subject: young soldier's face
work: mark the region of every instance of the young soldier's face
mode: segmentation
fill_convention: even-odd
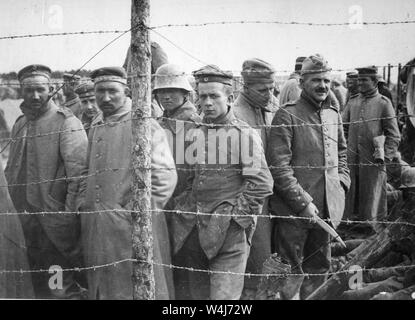
[[[356,78],[346,78],[346,86],[349,91],[353,91],[354,92],[358,91],[358,79]]]
[[[377,81],[373,79],[370,77],[359,77],[358,79],[358,83],[359,91],[363,93],[374,89],[377,87]]]
[[[113,81],[104,81],[102,82],[98,82],[95,86],[95,91],[96,103],[103,113],[104,117],[106,117],[116,113],[124,104],[127,98],[126,93],[126,86],[121,83]]]
[[[81,98],[82,110],[83,114],[85,114],[88,118],[92,118],[98,113],[98,109],[97,109],[95,96],[91,96],[89,97]]]
[[[327,97],[329,93],[330,85],[331,80],[329,72],[321,72],[323,73],[309,74],[304,75],[300,81],[303,90],[314,100],[319,103],[323,102]]]
[[[206,118],[212,120],[219,118],[221,116],[226,114],[228,110],[229,94],[228,96],[226,87],[223,83],[213,82],[202,83],[202,82],[198,84],[198,90],[199,102],[203,112]]]
[[[166,111],[173,111],[175,110],[184,104],[185,100],[185,96],[187,95],[186,91],[176,88],[167,88],[163,89],[159,89],[156,91],[156,95],[158,100]]]
[[[46,77],[40,76],[32,76],[24,79],[21,84],[22,90],[22,96],[26,105],[34,110],[38,110],[47,104],[48,99],[51,91],[52,90],[50,86],[49,81]]]

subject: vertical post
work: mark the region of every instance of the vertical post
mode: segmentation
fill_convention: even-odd
[[[398,66],[397,84],[397,90],[396,107],[396,113],[398,114],[399,107],[401,95],[401,87],[400,78],[399,76],[402,69],[402,66],[400,62]]]
[[[391,68],[391,64],[388,64],[388,72],[387,83],[388,87],[390,86],[390,82]]]
[[[132,207],[133,229],[132,233],[133,251],[133,258],[137,260],[133,265],[133,299],[146,300],[153,300],[155,296],[154,269],[152,264],[153,258],[153,242],[150,198],[151,194],[151,128],[150,124],[151,106],[151,55],[149,35],[149,17],[150,11],[149,0],[132,0],[131,21],[131,73],[132,105],[132,149],[131,160],[133,171],[132,187],[133,199]]]
[[[383,79],[386,79],[386,68],[387,67],[383,66]]]

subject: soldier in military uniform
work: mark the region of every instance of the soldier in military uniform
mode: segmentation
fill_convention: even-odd
[[[79,97],[82,106],[81,115],[81,120],[85,130],[88,135],[91,124],[94,118],[99,114],[101,115],[101,112],[97,106],[95,96],[94,85],[92,81],[84,81],[75,88],[75,92]]]
[[[346,72],[346,85],[347,91],[346,104],[347,104],[349,100],[355,97],[359,94],[358,79],[358,75],[357,71]]]
[[[270,131],[269,125],[271,124],[273,117],[278,109],[278,105],[273,97],[273,92],[275,85],[275,69],[268,63],[260,59],[254,58],[245,61],[242,66],[242,75],[244,83],[243,90],[238,96],[234,104],[233,110],[236,117],[237,118],[247,123],[260,134],[265,153]],[[256,230],[253,236],[251,249],[247,264],[246,273],[262,273],[262,264],[271,254],[271,218],[259,218],[257,222]],[[255,296],[256,289],[259,282],[259,277],[245,277],[245,290],[244,297],[249,298]],[[269,216],[268,203],[268,199],[265,199],[262,215]]]
[[[185,162],[185,137],[188,131],[194,127],[194,123],[201,122],[201,118],[198,114],[196,109],[189,99],[190,92],[193,90],[184,71],[179,66],[172,64],[164,64],[157,69],[154,78],[154,84],[153,93],[157,101],[164,109],[163,116],[160,121],[160,125],[165,129],[169,139],[170,146],[176,166],[178,179],[175,190],[171,199],[166,205],[165,209],[170,210],[174,209],[174,198],[185,190],[190,171],[186,170],[187,166]],[[187,270],[173,269],[176,299],[189,299],[189,291],[187,281]],[[174,264],[179,264],[181,259],[176,257]],[[170,219],[170,215],[167,215],[166,219]]]
[[[81,122],[69,110],[58,108],[50,98],[52,87],[50,83],[51,70],[47,66],[39,65],[30,65],[19,71],[18,76],[22,90],[23,101],[20,107],[23,113],[16,121],[12,130],[12,140],[9,159],[5,171],[11,197],[18,212],[53,212],[53,214],[39,215],[20,215],[26,240],[29,263],[32,270],[47,269],[54,265],[64,268],[82,267],[82,257],[79,244],[80,228],[79,216],[74,214],[56,214],[60,211],[74,212],[79,180],[73,177],[79,177],[86,164],[87,138]],[[48,284],[50,273],[37,272],[32,274],[36,297],[47,298],[54,297],[67,298],[79,295],[82,291],[75,281],[73,272],[63,272],[63,288],[50,288]]]
[[[281,107],[277,112],[272,123],[271,133],[268,144],[267,157],[274,180],[274,193],[270,200],[270,208],[273,215],[309,218],[309,220],[295,219],[276,219],[273,239],[276,250],[291,266],[292,273],[327,273],[330,268],[330,235],[313,223],[316,216],[329,219],[335,228],[343,215],[345,196],[350,184],[346,158],[346,145],[339,110],[330,103],[329,93],[330,83],[330,68],[323,56],[316,54],[305,59],[302,66],[300,83],[302,90],[299,100]],[[305,278],[300,276],[292,278],[286,295],[291,298],[305,298],[325,280],[325,276],[312,276]]]
[[[82,111],[82,106],[80,100],[78,96],[75,92],[75,88],[80,84],[81,77],[77,75],[69,73],[64,73],[63,78],[64,82],[63,91],[65,99],[64,107],[69,108],[77,118],[81,119]]]
[[[374,221],[383,219],[387,213],[387,177],[385,164],[390,163],[396,155],[400,139],[400,135],[394,109],[390,100],[378,92],[377,83],[377,67],[357,68],[359,75],[359,88],[360,94],[356,97],[349,100],[343,115],[343,122],[353,122],[344,126],[348,142],[348,161],[350,165],[351,179],[351,189],[347,197],[345,214],[347,217]],[[382,149],[384,153],[384,159],[375,158],[375,149]],[[368,232],[372,231],[368,225]]]
[[[88,167],[80,184],[77,206],[80,211],[102,212],[104,214],[81,214],[83,252],[86,266],[91,267],[132,258],[132,230],[133,226],[131,214],[133,196],[131,191],[132,177],[131,151],[132,147],[131,125],[132,121],[131,101],[128,97],[127,76],[125,70],[119,67],[103,67],[92,72],[91,77],[94,81],[97,105],[102,110],[102,117],[95,117],[89,133],[88,156]],[[152,145],[151,158],[151,202],[153,211],[163,209],[173,192],[177,181],[175,166],[164,131],[154,119],[150,119]],[[115,267],[90,270],[87,275],[90,299],[133,299],[133,285],[131,277],[133,268],[132,262],[126,262]],[[174,299],[172,269],[157,264],[171,264],[171,251],[167,226],[164,213],[156,211],[152,216],[153,248],[154,260],[155,294],[157,299]],[[115,170],[105,170],[110,168]]]
[[[296,101],[299,97],[301,93],[301,89],[299,85],[300,73],[301,71],[302,63],[306,57],[298,57],[295,62],[295,70],[289,77],[289,78],[284,84],[281,89],[280,96],[280,104],[283,105],[287,103],[287,102],[291,102]]]
[[[244,273],[248,256],[252,234],[255,229],[256,217],[247,215],[261,215],[265,198],[271,194],[272,186],[270,173],[268,169],[259,135],[243,121],[236,119],[231,108],[232,94],[232,73],[221,71],[217,66],[207,66],[193,73],[196,79],[200,105],[204,114],[203,124],[193,131],[195,140],[186,150],[186,161],[191,164],[193,176],[189,181],[188,189],[176,198],[176,209],[180,211],[172,217],[173,254],[182,256],[182,267],[210,270],[212,274],[191,271],[188,278],[191,299],[239,299],[243,288],[244,276],[231,273]],[[222,273],[229,270],[230,274]]]

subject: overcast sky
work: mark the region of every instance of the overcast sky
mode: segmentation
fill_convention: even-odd
[[[296,56],[322,53],[336,70],[372,64],[379,65],[405,63],[415,55],[415,24],[371,25],[356,29],[346,26],[333,26],[329,27],[267,24],[232,24],[211,26],[159,28],[158,32],[201,61],[193,59],[158,35],[151,33],[152,38],[165,48],[171,62],[182,65],[188,73],[206,63],[213,63],[227,70],[240,70],[242,62],[247,58],[256,57],[269,61],[279,70],[293,69]],[[151,0],[151,25],[195,23],[248,20],[329,23],[344,23],[356,21],[361,11],[362,21],[369,22],[415,20],[415,0],[340,0],[336,1],[316,0]],[[47,33],[101,30],[125,30],[130,28],[131,0],[0,0],[0,36]],[[113,34],[98,35],[75,35],[9,40],[0,40],[0,72],[16,71],[28,64],[35,63],[47,64],[53,69],[66,70],[78,68],[117,35]],[[130,40],[130,34],[126,34],[92,60],[85,68],[92,69],[103,66],[122,65]]]

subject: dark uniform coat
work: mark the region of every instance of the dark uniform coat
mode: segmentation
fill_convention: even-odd
[[[115,114],[108,117],[104,120],[100,117],[96,117],[93,122],[89,133],[88,158],[88,172],[90,176],[81,182],[78,206],[83,211],[97,211],[101,213],[82,214],[82,241],[86,266],[101,265],[121,260],[132,258],[132,223],[131,212],[124,210],[131,210],[130,204],[132,199],[131,185],[132,181],[131,147],[131,100],[127,100],[126,104]],[[151,201],[153,209],[163,209],[173,192],[177,181],[175,166],[164,131],[155,120],[151,120],[152,142],[152,176],[152,186]],[[133,295],[132,276],[132,263],[128,261],[112,267],[97,269],[88,273],[89,299],[132,299]],[[155,263],[171,264],[170,246],[164,213],[154,213],[152,223],[154,239],[154,259]],[[156,299],[170,299],[174,298],[171,269],[154,265],[156,292]]]
[[[71,111],[59,108],[50,100],[47,110],[38,119],[28,121],[24,115],[18,118],[12,130],[12,141],[10,149],[10,154],[5,172],[9,187],[10,196],[18,212],[54,212],[65,211],[74,212],[79,183],[79,177],[86,166],[87,137],[80,120],[75,117]],[[19,215],[25,233],[30,263],[32,268],[48,268],[55,263],[63,268],[82,267],[81,249],[79,245],[80,227],[80,220],[77,214],[59,214],[55,213],[43,215]],[[32,274],[36,279],[35,290],[41,286],[47,286],[48,274]]]
[[[387,212],[387,207],[386,184],[387,180],[386,169],[384,165],[373,165],[375,161],[373,154],[375,150],[373,138],[383,135],[385,136],[385,141],[384,148],[386,160],[392,160],[396,154],[400,139],[400,135],[394,110],[389,99],[378,93],[376,89],[364,95],[362,93],[349,101],[344,111],[343,118],[343,122],[345,122],[345,132],[348,142],[348,161],[351,173],[352,185],[351,189],[347,197],[346,214],[349,218],[353,213],[365,220],[372,220],[386,216]],[[356,201],[358,204],[358,212],[354,212],[356,206]],[[356,194],[356,184],[358,181],[358,194]],[[358,122],[356,123],[348,124],[348,122]]]
[[[171,200],[175,197],[179,195],[185,190],[189,173],[186,169],[185,152],[185,136],[188,130],[194,127],[194,124],[202,121],[201,117],[199,116],[195,107],[191,102],[188,101],[171,114],[169,114],[165,110],[163,117],[160,121],[160,125],[165,129],[168,130],[167,135],[170,147],[176,166],[178,179],[176,187]],[[165,207],[173,210],[174,206],[173,201],[169,201],[168,205]]]
[[[274,215],[297,217],[311,201],[318,208],[320,218],[329,218],[334,227],[338,226],[343,215],[345,200],[345,193],[350,184],[349,174],[346,157],[346,146],[339,109],[333,106],[329,96],[320,106],[303,92],[295,103],[284,105],[277,113],[272,123],[271,134],[268,145],[268,161],[274,181],[274,193],[270,201],[270,209]],[[328,271],[330,267],[330,239],[328,234],[322,229],[303,220],[285,219],[276,219],[273,240],[274,249],[286,260],[290,263],[293,273],[316,273],[320,275],[311,277],[305,280],[302,276],[289,278],[291,284],[284,286],[285,294],[289,299],[301,289],[301,296],[305,297],[323,282],[325,277],[321,275]]]
[[[29,265],[26,253],[26,245],[24,236],[20,221],[17,215],[3,215],[6,213],[14,213],[15,209],[10,198],[7,188],[7,183],[4,174],[2,165],[0,163],[0,211],[2,215],[0,215],[0,269],[9,271],[14,270],[29,270]],[[30,299],[34,298],[34,294],[31,277],[30,273],[2,273],[0,275],[0,299]]]
[[[251,102],[248,99],[245,94],[241,93],[236,100],[233,108],[235,117],[247,123],[259,133],[264,147],[265,153],[270,132],[270,127],[265,127],[270,125],[275,114],[274,112],[268,112],[256,106]],[[271,232],[272,226],[271,219],[266,217],[258,219],[256,230],[253,236],[250,254],[248,259],[246,273],[262,273],[262,267],[263,263],[271,254]],[[257,285],[259,282],[259,277],[246,277],[244,286],[247,288],[256,289]],[[265,200],[262,214],[265,216],[269,215],[268,204],[268,198]],[[278,107],[274,106],[271,110],[277,111]]]
[[[271,129],[271,135],[268,146],[268,160],[274,180],[274,194],[271,198],[270,202],[273,213],[282,216],[297,215],[312,201],[317,207],[321,214],[326,214],[331,220],[334,226],[338,225],[343,214],[345,189],[349,188],[350,180],[346,157],[347,153],[341,118],[339,110],[328,103],[319,109],[311,99],[303,93],[297,103],[287,104],[278,111],[272,124],[278,126]],[[319,125],[315,126],[305,125],[308,123]],[[329,212],[324,212],[325,206]]]
[[[231,110],[226,115],[215,121],[215,125],[233,124],[230,126],[222,126],[221,130],[228,131],[232,129],[242,132],[251,138],[253,145],[250,151],[254,150],[253,159],[250,163],[244,161],[243,151],[240,147],[239,143],[230,145],[230,138],[226,149],[226,160],[223,164],[218,158],[225,156],[220,150],[213,164],[209,164],[209,154],[212,150],[208,144],[208,129],[220,127],[202,125],[198,128],[204,142],[203,146],[205,151],[193,166],[194,177],[190,178],[191,184],[190,188],[179,196],[181,198],[176,206],[177,210],[207,213],[213,213],[217,207],[223,204],[227,204],[229,210],[224,210],[241,216],[220,216],[212,218],[206,215],[184,214],[177,214],[173,216],[173,245],[174,253],[178,252],[194,226],[198,224],[199,230],[200,243],[208,258],[213,257],[220,248],[226,234],[226,230],[232,218],[244,229],[251,228],[251,236],[255,229],[256,217],[244,215],[261,215],[265,198],[271,194],[272,183],[270,173],[267,166],[260,138],[247,124],[236,118]],[[238,156],[239,161],[231,162],[232,157]],[[241,203],[246,204],[241,207]]]

